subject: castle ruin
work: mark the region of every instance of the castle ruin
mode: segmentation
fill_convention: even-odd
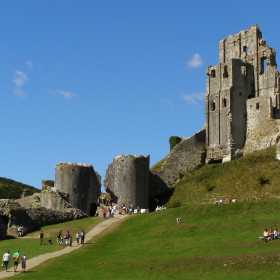
[[[206,119],[206,162],[224,161],[228,161],[237,157],[243,153],[250,152],[266,148],[276,143],[279,130],[280,104],[279,103],[280,81],[280,75],[276,67],[276,54],[275,50],[267,46],[257,25],[255,25],[250,28],[242,31],[237,34],[228,36],[226,39],[220,41],[220,62],[215,66],[208,66],[207,69],[206,101],[205,105]]]

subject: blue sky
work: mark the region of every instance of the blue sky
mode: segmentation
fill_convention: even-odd
[[[219,56],[219,41],[229,35],[258,24],[267,43],[279,53],[280,49],[280,29],[279,18],[280,2],[276,1],[222,1],[134,0],[56,0],[0,0],[0,44],[1,148],[0,164],[1,176],[40,188],[42,179],[54,179],[54,170],[56,162],[68,162],[92,164],[95,170],[104,177],[108,166],[115,157],[122,154],[150,155],[151,166],[169,153],[169,136],[190,136],[202,128],[205,120],[204,107],[205,82],[206,78],[205,69],[207,65],[217,65]]]

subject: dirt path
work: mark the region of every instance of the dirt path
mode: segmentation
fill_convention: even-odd
[[[50,259],[53,258],[63,255],[78,249],[84,245],[78,245],[76,244],[71,247],[67,247],[64,249],[58,251],[37,256],[29,260],[27,260],[27,270],[29,270]],[[89,241],[91,239],[99,234],[113,224],[117,223],[119,221],[127,216],[122,215],[118,215],[112,219],[108,219],[101,223],[97,225],[90,231],[86,234],[85,239],[85,243]],[[14,269],[11,269],[7,272],[4,271],[0,272],[0,279],[1,279],[14,276],[16,273],[12,270]],[[19,263],[18,270],[20,274],[21,272],[21,266]]]

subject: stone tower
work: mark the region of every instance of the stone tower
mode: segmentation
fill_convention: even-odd
[[[205,108],[206,116],[206,143],[207,155],[206,162],[219,161],[227,161],[235,158],[242,152],[245,145],[249,148],[253,145],[249,143],[255,135],[260,134],[260,124],[267,120],[279,118],[279,97],[280,75],[276,68],[275,50],[267,46],[257,25],[255,25],[248,29],[244,30],[235,35],[231,35],[225,39],[220,41],[220,61],[218,65],[207,67],[207,87]],[[277,129],[277,125],[274,121],[274,132],[267,132],[272,135]]]
[[[94,214],[95,211],[96,203],[101,193],[100,186],[101,188],[100,179],[96,173],[91,165],[84,164],[62,163],[57,163],[55,169],[55,180],[54,187],[61,192],[65,193],[68,197],[68,201],[73,207],[81,210],[90,215]]]
[[[111,195],[114,203],[123,204],[128,206],[133,203],[135,207],[139,206],[141,208],[145,209],[149,209],[149,156],[131,155],[123,155],[115,158],[112,163],[108,167],[104,183],[107,193],[108,191]]]

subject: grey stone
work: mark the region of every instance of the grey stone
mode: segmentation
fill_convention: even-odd
[[[60,192],[66,194],[67,202],[70,203],[73,208],[76,208],[81,210],[89,215],[95,214],[96,204],[101,193],[100,176],[96,173],[91,165],[84,164],[64,163],[57,163],[55,169],[55,177],[54,188]],[[58,202],[55,198],[55,205],[58,205]],[[50,197],[56,198],[53,194]]]
[[[206,115],[206,132],[207,162],[218,161],[227,161],[252,151],[264,149],[276,143],[276,139],[279,133],[280,125],[279,121],[280,113],[280,100],[279,96],[280,88],[280,75],[276,67],[276,54],[275,50],[267,46],[257,25],[255,25],[250,28],[229,36],[225,39],[220,41],[220,61],[217,66],[207,66],[207,89],[205,109]]]
[[[138,206],[144,209],[149,209],[149,156],[133,155],[123,155],[115,158],[109,166],[106,172],[106,176],[104,182],[105,190],[111,194],[114,203],[129,205],[132,204],[136,207]]]

